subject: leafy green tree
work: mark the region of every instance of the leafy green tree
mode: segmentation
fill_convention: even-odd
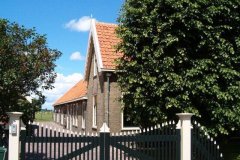
[[[118,46],[118,50],[123,53],[123,57],[118,60],[118,69],[122,72],[118,72],[118,81],[123,93],[122,100],[125,105],[126,114],[137,124],[139,124],[143,127],[162,122],[167,120],[176,118],[175,114],[179,112],[190,112],[195,114],[195,118],[203,125],[206,126],[208,132],[215,136],[230,134],[237,130],[240,130],[240,29],[240,0],[131,0],[127,0],[123,6],[121,12],[119,19],[119,26],[117,30],[118,35],[122,40]]]
[[[35,111],[40,110],[42,104],[44,103],[45,99],[44,95],[42,94],[42,90],[54,88],[52,85],[55,79],[56,75],[54,71],[55,64],[54,63],[61,54],[58,50],[50,49],[47,45],[46,39],[45,35],[41,35],[36,33],[35,29],[27,29],[22,26],[20,26],[16,23],[11,23],[4,19],[0,19],[0,111],[1,115],[0,119],[3,120],[6,118],[6,112],[13,111],[23,111],[24,113],[23,118],[26,123],[29,120],[33,121]],[[25,98],[31,95],[34,95],[34,99],[30,102]]]

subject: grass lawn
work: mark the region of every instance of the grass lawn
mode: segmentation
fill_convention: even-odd
[[[53,121],[53,112],[49,111],[39,111],[41,112],[36,112],[35,117],[35,121],[39,122],[44,121]]]

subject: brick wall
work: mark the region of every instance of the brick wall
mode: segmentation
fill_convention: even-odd
[[[112,74],[110,78],[110,91],[109,112],[109,123],[110,131],[113,132],[120,132],[121,130],[121,104],[119,100],[119,99],[121,95],[120,89],[117,84],[116,79],[116,75],[114,74]],[[107,82],[105,80],[105,86],[107,86]]]
[[[98,73],[95,77],[94,74],[94,58],[92,57],[91,59],[92,61],[90,65],[90,74],[89,74],[87,94],[88,99],[86,113],[86,132],[99,131],[103,123],[105,118],[107,118],[105,114],[106,114],[107,110],[107,93],[108,85],[107,81],[106,72]],[[113,132],[119,132],[121,129],[121,105],[118,99],[121,94],[116,82],[116,75],[112,74],[110,77],[110,89],[109,110],[109,123],[110,131]],[[97,94],[97,127],[96,129],[92,127],[93,121],[93,96]],[[94,52],[93,48],[92,51]],[[96,90],[97,87],[97,92]]]
[[[88,132],[99,131],[103,122],[104,118],[104,104],[103,100],[104,96],[104,92],[102,86],[102,76],[98,74],[95,77],[94,74],[94,67],[93,62],[94,64],[94,59],[92,56],[91,61],[92,59],[90,66],[90,72],[88,82],[87,94],[88,100],[86,110],[86,132]],[[93,98],[96,94],[97,96],[97,128],[93,128]],[[93,52],[94,52],[93,48],[92,51]],[[93,57],[93,54],[92,55]]]

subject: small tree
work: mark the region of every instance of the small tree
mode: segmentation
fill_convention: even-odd
[[[240,0],[234,0],[144,0],[140,1],[132,0],[127,0],[123,6],[119,20],[119,26],[117,32],[122,41],[117,48],[125,55],[118,61],[118,69],[122,72],[118,72],[118,81],[121,88],[124,93],[122,99],[125,105],[126,113],[136,124],[140,124],[143,127],[175,118],[175,113],[180,112],[190,112],[195,114],[195,118],[202,124],[207,127],[208,132],[216,136],[229,134],[236,130],[240,130],[240,20]]]
[[[51,89],[56,75],[54,71],[55,64],[54,63],[61,54],[58,50],[48,48],[45,36],[37,34],[34,29],[27,29],[15,23],[11,23],[4,19],[0,19],[0,104],[1,120],[6,117],[5,113],[11,111],[24,111],[23,119],[25,122],[29,120],[33,120],[33,114],[40,109],[45,100],[44,95],[42,95],[42,90],[47,89]],[[30,102],[25,98],[33,94],[35,98]]]

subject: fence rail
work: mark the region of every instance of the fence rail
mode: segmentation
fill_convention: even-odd
[[[21,142],[21,159],[27,160],[34,159],[69,159],[100,160],[108,160],[112,159],[121,160],[140,160],[144,159],[153,160],[157,159],[168,160],[179,160],[180,156],[180,138],[179,131],[174,123],[165,123],[165,124],[156,126],[145,130],[119,133],[107,133],[93,134],[75,133],[61,129],[63,130],[58,130],[34,124],[30,124],[27,130],[22,131],[20,138]]]
[[[180,132],[176,129],[176,125],[172,122],[170,123],[166,123],[162,125],[155,126],[141,131],[116,134],[112,134],[110,138],[110,145],[114,147],[112,151],[111,150],[111,154],[119,157],[111,157],[114,159],[123,159],[127,158],[135,160],[135,159],[162,160],[180,160]],[[118,154],[123,153],[125,154]]]

